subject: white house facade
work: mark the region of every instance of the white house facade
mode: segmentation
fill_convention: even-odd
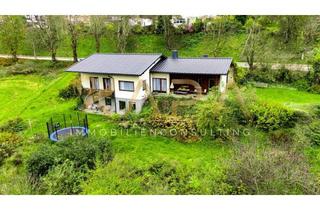
[[[178,51],[174,51],[172,58],[167,58],[161,54],[94,54],[70,67],[66,72],[76,72],[80,74],[82,88],[87,91],[84,101],[86,109],[93,109],[98,110],[103,113],[110,113],[115,112],[120,114],[124,114],[129,110],[134,110],[140,112],[149,95],[153,93],[180,94],[205,94],[214,86],[218,88],[221,92],[225,92],[228,81],[227,75],[231,62],[231,58],[210,58],[206,57],[196,58],[178,58]]]

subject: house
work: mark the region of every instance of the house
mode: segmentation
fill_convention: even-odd
[[[211,87],[217,86],[221,92],[225,92],[228,79],[228,73],[232,59],[230,58],[213,58],[206,56],[195,58],[180,58],[177,51],[172,51],[172,57],[166,57],[161,54],[94,54],[67,69],[66,72],[75,72],[80,73],[82,87],[86,90],[85,105],[87,109],[91,110],[95,109],[104,113],[113,112],[123,114],[129,109],[133,109],[137,112],[141,111],[143,104],[150,94],[181,94],[185,95],[190,94],[198,94],[196,95],[206,94]]]

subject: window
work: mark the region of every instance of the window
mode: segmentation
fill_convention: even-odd
[[[167,80],[162,78],[153,78],[153,91],[160,92],[166,92],[167,90]]]
[[[111,90],[111,79],[109,78],[103,78],[103,83],[104,89],[109,90]]]
[[[136,103],[132,102],[130,102],[131,110],[134,111],[136,110]]]
[[[105,99],[105,104],[111,106],[112,104],[111,98],[107,97]]]
[[[119,109],[122,110],[126,109],[126,102],[124,101],[119,101]]]
[[[129,91],[133,92],[134,90],[134,82],[130,81],[119,81],[119,90],[122,91]]]
[[[98,77],[90,77],[90,88],[93,89],[99,89],[99,81]]]

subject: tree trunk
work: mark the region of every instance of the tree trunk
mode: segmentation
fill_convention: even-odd
[[[100,51],[100,38],[96,36],[95,35],[96,48],[96,52],[99,53]]]
[[[16,50],[12,49],[11,50],[12,59],[15,63],[18,59],[17,56],[17,54]]]
[[[72,47],[73,57],[73,61],[74,63],[78,62],[77,47],[77,40],[72,40]]]
[[[52,62],[56,62],[57,61],[56,58],[56,52],[52,51],[51,54]]]

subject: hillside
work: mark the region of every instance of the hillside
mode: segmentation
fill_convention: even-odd
[[[240,33],[228,34],[223,37],[218,48],[216,46],[217,41],[212,35],[201,33],[189,33],[191,34],[176,35],[176,45],[175,49],[178,49],[181,56],[190,57],[196,57],[208,54],[209,56],[224,57],[231,57],[236,61],[246,61],[242,54],[243,48],[245,44],[247,36],[245,33]],[[305,46],[306,51],[304,54],[304,59],[301,60],[302,53],[293,47],[279,45],[275,38],[270,38],[265,41],[263,48],[259,52],[260,54],[256,61],[276,63],[308,63],[312,55],[313,45]],[[151,34],[146,35],[131,35],[128,42],[127,51],[129,53],[164,53],[166,56],[171,54],[170,50],[166,49],[163,35]],[[78,54],[79,57],[85,57],[95,52],[95,43],[93,37],[87,34],[83,34],[79,39]],[[109,36],[102,37],[101,52],[106,53],[113,52],[117,52],[115,41],[113,37]],[[70,45],[70,40],[64,39],[57,51],[57,56],[68,57],[72,57],[72,53]],[[18,54],[25,55],[33,55],[33,49],[31,43],[25,42],[22,47],[18,50]],[[40,56],[49,56],[50,54],[44,49],[37,49],[36,54]],[[0,45],[0,54],[4,54],[8,53]]]

